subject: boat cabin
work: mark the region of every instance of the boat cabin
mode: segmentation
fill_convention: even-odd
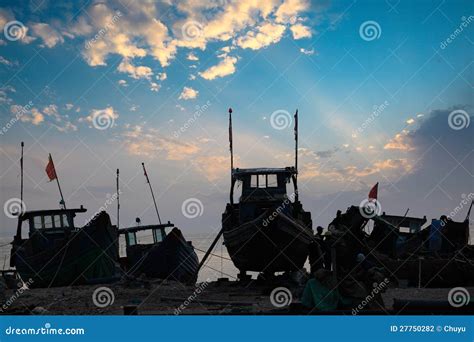
[[[390,224],[394,227],[398,227],[398,231],[401,233],[406,233],[415,234],[421,231],[422,227],[427,221],[426,216],[422,218],[411,217],[391,215],[387,215],[384,213],[379,217]]]
[[[75,230],[74,219],[77,213],[82,213],[88,210],[82,207],[74,209],[62,209],[44,210],[30,211],[23,213],[18,216],[18,222],[17,233],[15,238],[22,239],[22,228],[28,228],[30,238],[34,233],[39,233],[44,236],[58,234],[64,234],[65,231],[71,231]]]
[[[155,225],[151,225],[139,226],[121,229],[120,229],[118,233],[125,236],[125,243],[127,248],[134,246],[138,244],[144,244],[139,242],[140,235],[137,238],[137,233],[141,233],[146,232],[151,230],[152,234],[149,245],[150,244],[155,244],[160,242],[164,240],[170,230],[175,227],[173,223],[169,222],[165,224]],[[149,236],[141,235],[145,238],[150,238]]]
[[[270,201],[279,201],[287,199],[287,193],[286,184],[292,180],[295,187],[295,194],[296,192],[296,183],[295,178],[297,173],[295,167],[288,167],[284,168],[263,168],[233,169],[232,174],[232,184],[231,195],[233,198],[233,193],[236,182],[240,182],[242,187],[242,193],[239,202]]]

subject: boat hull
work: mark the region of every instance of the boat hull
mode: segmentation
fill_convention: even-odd
[[[303,220],[297,220],[282,213],[272,217],[272,221],[268,219],[272,213],[268,211],[251,221],[242,224],[234,223],[228,209],[223,216],[223,229],[224,242],[234,264],[241,272],[250,271],[271,273],[297,270],[302,268],[307,258],[312,237],[311,221],[305,223]],[[236,212],[234,212],[234,217],[238,217]]]
[[[37,234],[31,238],[13,242],[12,259],[18,273],[24,282],[28,282],[30,287],[51,287],[108,282],[117,278],[118,247],[118,230],[111,223],[108,214],[101,212],[84,227],[58,238],[54,239]]]
[[[145,245],[136,245],[127,247],[127,255],[125,263],[127,273],[137,276],[144,274],[148,277],[162,279],[170,279],[186,283],[195,282],[197,278],[198,258],[191,243],[186,241],[181,232],[178,228],[174,228],[160,243]]]

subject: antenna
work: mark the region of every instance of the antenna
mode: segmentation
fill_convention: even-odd
[[[294,126],[295,146],[295,171],[296,171],[294,179],[295,197],[295,201],[298,201],[299,198],[297,181],[298,173],[298,110],[297,108],[294,117]]]

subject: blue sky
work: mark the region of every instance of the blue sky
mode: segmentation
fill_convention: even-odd
[[[44,170],[48,152],[53,154],[69,207],[84,204],[93,214],[114,191],[114,170],[120,167],[123,181],[122,223],[130,226],[138,215],[145,222],[154,222],[154,212],[139,163],[145,161],[164,217],[178,223],[186,232],[209,233],[219,228],[219,217],[227,199],[229,171],[227,128],[227,107],[234,108],[234,142],[237,166],[283,166],[292,164],[293,138],[291,118],[297,107],[300,114],[300,184],[305,207],[312,211],[315,224],[327,225],[337,210],[360,202],[374,183],[381,182],[380,201],[384,210],[401,215],[409,206],[413,215],[436,217],[451,210],[473,190],[472,124],[453,130],[448,119],[455,110],[468,123],[472,115],[474,18],[472,1],[307,1],[301,0],[148,2],[118,1],[59,2],[35,1],[2,1],[0,12],[1,39],[0,44],[0,116],[2,125],[0,167],[2,203],[19,196],[18,159],[20,141],[25,141],[25,203],[28,210],[57,206],[58,196],[56,186],[47,182]],[[202,204],[202,214],[191,221],[182,214],[181,205],[187,198],[197,198]],[[14,228],[14,221],[0,212],[0,222],[9,234]],[[10,125],[19,109],[22,115]]]

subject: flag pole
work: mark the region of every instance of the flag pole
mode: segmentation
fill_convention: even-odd
[[[142,165],[144,173],[145,176],[148,184],[149,184],[150,190],[154,204],[155,208],[158,218],[159,223],[160,225],[162,224],[158,209],[154,195],[152,187],[146,171],[144,163],[142,161]]]
[[[56,177],[55,177],[56,179],[60,194],[63,207],[65,208],[63,209],[67,209],[66,206],[66,205],[61,188],[58,175],[55,167],[54,162],[52,158],[51,154],[49,154],[49,157],[52,163],[53,167]]]
[[[229,108],[228,112],[229,114],[229,146],[230,152],[231,180],[230,202],[231,205],[233,205],[233,170],[234,166],[233,161],[233,143],[232,124],[232,108]]]
[[[120,194],[119,187],[119,169],[117,169],[116,172],[116,183],[117,201],[117,228],[118,230],[120,226],[119,225],[120,219],[119,221],[120,207],[120,203],[119,192]]]
[[[23,171],[24,167],[23,163],[24,147],[24,143],[22,140],[21,145],[21,157],[20,161],[21,173],[21,187],[20,191],[21,209],[21,215],[23,212],[23,206],[24,208],[23,201]]]

